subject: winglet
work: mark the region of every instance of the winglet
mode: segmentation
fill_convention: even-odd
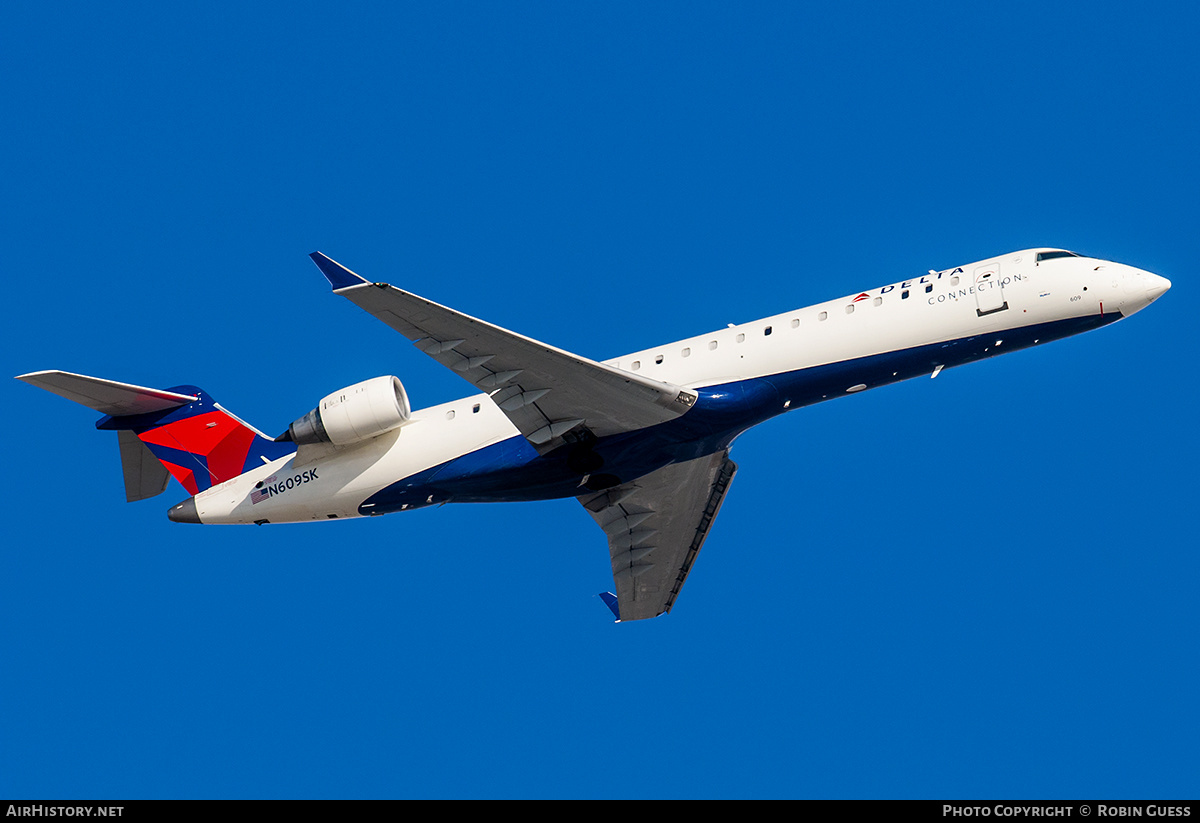
[[[319,251],[310,253],[310,257],[330,283],[334,291],[353,286],[366,284],[368,281],[341,265]]]
[[[598,595],[609,608],[616,618],[615,622],[621,622],[618,600],[614,593],[610,592],[603,592]]]

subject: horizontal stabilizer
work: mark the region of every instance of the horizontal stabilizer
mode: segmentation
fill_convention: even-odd
[[[116,417],[151,413],[180,407],[196,401],[195,396],[133,385],[55,370],[49,370],[25,374],[15,378],[102,413]]]

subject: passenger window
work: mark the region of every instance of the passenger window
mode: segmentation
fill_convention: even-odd
[[[635,371],[640,369],[640,361],[639,361],[634,360],[631,365],[633,371],[634,369]]]
[[[853,313],[855,309],[854,304],[848,304],[845,308],[845,313],[848,315]]]
[[[709,350],[713,350],[717,349],[718,345],[718,341],[712,339],[708,345]]]
[[[926,294],[932,292],[933,288],[933,284],[927,284],[925,290]]]
[[[768,336],[772,334],[772,328],[771,326],[767,326],[764,330],[764,336]]]
[[[682,351],[681,353],[682,357],[689,357],[690,355],[690,349],[689,347],[685,347]]]
[[[736,342],[740,343],[745,341],[745,334],[743,333],[739,333],[736,337]]]
[[[875,306],[879,306],[881,305],[883,301],[881,296],[876,296],[873,300],[873,305]]]
[[[472,409],[472,413],[477,413],[480,411],[481,405],[477,403],[475,404],[474,404]]]
[[[909,291],[908,290],[904,290],[901,295],[902,300],[903,299],[908,299],[909,295]]]
[[[951,277],[950,282],[951,286],[957,286],[960,281],[959,277],[957,275]]]
[[[791,324],[792,328],[796,328],[800,326],[800,320],[797,318],[795,318],[791,320]]]
[[[825,310],[819,313],[818,318],[820,321],[824,321],[828,319],[828,314]]]
[[[446,412],[446,420],[453,420],[456,414],[455,410],[452,409]]]
[[[655,361],[656,364],[660,364],[663,362],[664,356],[661,354],[656,356]]]

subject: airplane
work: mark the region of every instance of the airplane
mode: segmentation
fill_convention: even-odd
[[[577,498],[607,536],[615,592],[600,594],[618,622],[653,618],[672,609],[738,471],[729,450],[740,433],[787,411],[914,378],[1106,326],[1144,308],[1171,288],[1168,279],[1143,270],[1054,248],[1037,247],[939,271],[815,305],[598,362],[509,331],[381,282],[368,281],[318,251],[310,255],[335,292],[379,319],[482,393],[413,411],[403,384],[394,376],[377,377],[331,393],[277,437],[269,437],[228,411],[202,389],[188,385],[159,390],[60,371],[36,371],[16,378],[101,412],[97,429],[117,431],[128,501],[150,498],[164,491],[171,475],[192,495],[167,512],[173,522],[198,524],[271,524],[374,516],[455,502],[490,502]]]

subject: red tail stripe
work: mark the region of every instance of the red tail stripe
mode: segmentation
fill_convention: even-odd
[[[162,463],[176,480],[181,483],[189,493],[196,495],[199,491],[198,486],[192,471],[183,467],[176,465],[165,460],[161,460]]]

